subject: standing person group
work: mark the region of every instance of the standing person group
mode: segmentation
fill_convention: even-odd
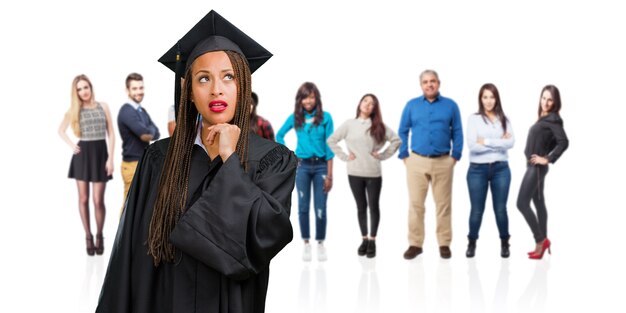
[[[463,144],[463,133],[458,105],[452,100],[439,94],[440,79],[435,71],[427,70],[419,75],[423,96],[410,100],[403,111],[398,132],[402,140],[399,155],[406,165],[409,196],[409,247],[404,254],[405,259],[413,259],[423,252],[425,200],[429,184],[432,184],[436,209],[437,225],[436,230],[441,258],[451,258],[451,252],[449,246],[452,238],[451,215],[452,178],[454,165],[460,160]],[[465,254],[469,258],[474,257],[488,190],[491,190],[493,206],[501,242],[501,257],[508,258],[510,254],[507,203],[511,180],[507,151],[512,148],[515,142],[513,128],[503,109],[498,89],[492,84],[485,84],[479,89],[478,113],[469,116],[467,130],[467,143],[470,150],[470,165],[466,174],[471,206],[469,221],[468,247]],[[551,243],[547,237],[547,214],[543,192],[545,176],[548,170],[548,163],[554,163],[568,146],[568,142],[559,113],[561,106],[560,93],[554,85],[548,85],[542,90],[538,112],[538,120],[529,131],[525,152],[528,163],[518,196],[517,206],[532,230],[536,244],[535,249],[528,254],[530,259],[541,259],[546,251],[550,252]],[[535,205],[536,216],[530,206],[531,199]]]
[[[294,128],[298,142],[295,150],[298,160],[295,183],[298,193],[298,215],[301,237],[304,242],[302,259],[309,262],[312,258],[310,220],[311,199],[313,203],[318,261],[326,261],[328,256],[324,244],[328,224],[327,209],[328,194],[333,185],[333,159],[335,154],[347,164],[348,181],[356,203],[361,242],[357,250],[358,255],[376,256],[376,238],[380,221],[380,197],[382,185],[381,161],[390,157],[399,149],[399,157],[405,164],[409,199],[408,222],[408,248],[404,253],[404,259],[412,259],[423,253],[425,202],[431,185],[436,209],[436,231],[440,257],[451,258],[452,224],[452,189],[455,164],[461,159],[464,139],[459,107],[455,101],[440,94],[440,78],[434,70],[425,70],[420,75],[421,96],[408,101],[402,112],[397,135],[383,123],[378,98],[372,94],[365,94],[357,106],[356,117],[345,122],[335,132],[331,115],[323,110],[320,92],[314,83],[304,82],[296,93],[294,111],[279,130],[275,139],[271,123],[256,113],[258,95],[250,91],[245,122],[252,133],[284,145],[284,136]],[[465,138],[469,151],[469,165],[466,177],[470,203],[468,242],[465,255],[474,258],[489,190],[501,243],[500,256],[506,259],[510,254],[507,204],[511,181],[508,150],[514,147],[515,139],[512,124],[505,114],[499,92],[495,84],[482,85],[478,94],[478,111],[468,117]],[[108,105],[94,100],[92,85],[87,76],[79,75],[73,81],[72,104],[59,129],[59,134],[74,152],[68,177],[77,179],[80,213],[86,237],[88,255],[102,254],[104,250],[103,228],[105,215],[104,196],[106,181],[112,177],[114,135]],[[559,90],[551,84],[542,89],[536,123],[530,128],[524,152],[528,162],[517,199],[517,206],[532,231],[536,245],[528,255],[532,259],[541,259],[546,251],[550,252],[551,243],[547,235],[547,210],[545,204],[544,185],[549,163],[556,162],[569,145],[560,114],[561,102]],[[150,143],[160,137],[159,130],[143,106],[144,84],[141,74],[131,73],[126,79],[127,102],[120,109],[117,121],[122,141],[122,173],[125,203],[139,160]],[[89,183],[92,183],[97,230],[95,243],[89,221]],[[168,134],[173,135],[176,122],[173,105],[169,115]],[[76,144],[65,134],[69,126],[80,140]],[[338,144],[344,139],[348,150],[344,152]]]
[[[112,179],[115,139],[110,111],[106,102],[96,102],[92,83],[86,75],[78,75],[73,79],[71,93],[71,104],[60,125],[58,132],[61,137],[73,151],[68,177],[76,180],[79,197],[79,211],[86,237],[86,253],[91,256],[95,254],[102,255],[104,251],[104,245],[103,230],[106,213],[104,198],[106,184],[108,180]],[[90,182],[93,190],[92,197],[95,210],[95,217],[97,230],[95,244],[91,228],[89,204]],[[70,126],[74,134],[79,140],[76,144],[68,137],[66,131]]]
[[[471,206],[469,225],[468,244],[466,254],[468,258],[474,257],[488,189],[491,190],[494,211],[501,241],[501,257],[508,258],[510,254],[509,245],[510,236],[508,226],[507,202],[511,178],[511,174],[508,164],[508,150],[512,148],[515,140],[511,122],[504,113],[498,89],[492,84],[484,84],[479,91],[479,112],[469,117],[468,124],[467,141],[470,148],[470,165],[467,175],[467,180]],[[541,259],[546,251],[550,252],[551,243],[547,236],[547,211],[545,203],[544,185],[549,163],[555,163],[570,144],[563,128],[563,121],[560,116],[561,100],[558,88],[552,85],[547,85],[541,90],[538,112],[538,119],[529,130],[524,152],[527,166],[517,198],[517,206],[532,231],[536,244],[534,250],[528,253],[529,259]],[[536,214],[530,206],[531,200],[535,205]]]
[[[296,183],[298,194],[300,231],[304,241],[303,260],[311,261],[311,253],[309,224],[311,189],[316,222],[316,236],[319,260],[326,260],[327,254],[323,244],[325,238],[327,221],[327,193],[332,185],[332,158],[334,154],[347,163],[348,181],[357,205],[357,214],[362,240],[357,250],[358,255],[376,256],[376,237],[380,220],[380,196],[382,185],[381,161],[391,156],[399,148],[399,158],[405,162],[409,195],[408,234],[409,247],[404,254],[404,259],[412,259],[423,253],[425,204],[428,190],[431,185],[436,208],[436,231],[440,257],[446,259],[451,258],[452,224],[452,192],[454,169],[462,154],[464,138],[460,110],[455,101],[440,94],[440,78],[434,70],[425,70],[420,75],[420,84],[423,95],[409,101],[403,110],[397,135],[383,123],[378,98],[372,94],[364,95],[358,105],[356,117],[347,121],[333,132],[331,115],[322,111],[319,92],[314,84],[306,83],[301,86],[296,96],[295,110],[278,132],[277,141],[284,144],[284,136],[292,128],[296,128],[297,142],[296,153],[299,161]],[[465,257],[471,258],[475,256],[480,229],[489,190],[500,239],[500,256],[507,259],[510,255],[510,237],[507,204],[511,181],[508,151],[514,146],[515,138],[512,124],[504,111],[499,91],[494,84],[488,83],[481,86],[478,93],[478,111],[468,117],[465,137],[469,151],[469,165],[466,176],[470,202],[468,243]],[[543,185],[548,163],[556,161],[567,147],[567,140],[559,113],[561,105],[558,89],[550,84],[542,90],[539,112],[539,120],[529,133],[525,152],[528,159],[528,168],[523,180],[518,197],[518,206],[533,232],[537,246],[528,256],[532,259],[541,258],[546,250],[550,252],[550,242],[547,238],[547,212],[543,198]],[[344,152],[339,144],[344,139],[348,150]],[[531,200],[535,203],[536,216],[530,206]],[[384,151],[379,150],[389,143]]]

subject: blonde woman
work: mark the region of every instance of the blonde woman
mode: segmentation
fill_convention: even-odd
[[[86,253],[91,256],[95,254],[102,255],[104,251],[104,239],[102,234],[106,212],[104,201],[106,182],[112,178],[115,140],[111,115],[107,104],[95,101],[92,82],[84,75],[78,75],[73,79],[71,94],[71,105],[64,117],[58,131],[59,135],[67,144],[73,152],[68,177],[76,180],[79,196],[79,211],[86,237]],[[97,230],[95,244],[91,233],[89,204],[90,182],[93,189],[92,198],[95,209],[95,215]],[[70,126],[74,134],[79,140],[75,143],[67,134],[67,130]]]

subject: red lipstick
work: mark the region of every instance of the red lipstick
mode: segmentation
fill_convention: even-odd
[[[219,100],[214,100],[209,103],[209,110],[213,112],[217,113],[225,111],[228,105],[225,101]]]

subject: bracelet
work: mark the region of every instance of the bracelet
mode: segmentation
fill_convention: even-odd
[[[330,176],[326,176],[326,179],[332,180],[333,178]]]

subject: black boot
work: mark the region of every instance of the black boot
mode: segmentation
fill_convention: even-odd
[[[363,239],[362,243],[359,247],[358,250],[358,255],[360,256],[364,256],[366,253],[368,245],[369,240],[367,239]]]
[[[505,239],[501,239],[501,257],[503,258],[507,258],[510,256],[510,252],[509,247],[510,246],[509,241],[510,236],[509,238]]]
[[[375,240],[369,240],[368,243],[366,251],[366,254],[368,258],[374,258],[376,254],[376,249]]]
[[[472,258],[475,256],[476,244],[476,240],[474,240],[470,239],[468,245],[466,253],[466,257],[468,258]]]

